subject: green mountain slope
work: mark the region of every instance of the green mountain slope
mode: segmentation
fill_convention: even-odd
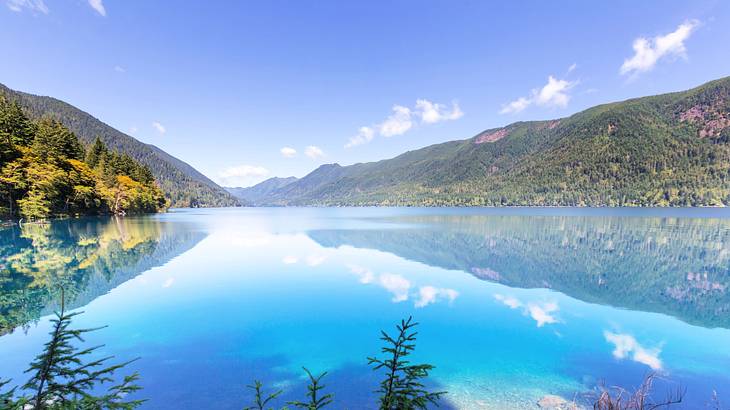
[[[256,204],[263,199],[267,197],[273,192],[286,186],[287,185],[297,181],[297,177],[290,177],[282,178],[276,177],[270,178],[258,184],[251,187],[242,188],[240,187],[225,187],[226,190],[234,196],[245,203],[250,204]]]
[[[33,95],[12,90],[0,83],[0,94],[12,101],[18,101],[32,119],[49,116],[60,121],[72,131],[87,146],[91,144],[97,136],[112,150],[130,155],[134,159],[149,167],[173,207],[198,206],[231,206],[237,204],[237,200],[222,188],[186,163],[172,156],[155,146],[143,143],[113,128],[87,113],[69,104],[51,97]]]
[[[470,139],[439,144],[405,153],[392,159],[343,167],[336,164],[324,165],[303,178],[273,192],[260,202],[272,205],[497,205],[632,206],[713,206],[730,205],[730,76],[688,91],[635,99],[594,107],[566,118],[549,121],[518,122],[502,128],[486,130]]]

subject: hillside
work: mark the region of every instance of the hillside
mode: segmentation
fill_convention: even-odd
[[[282,178],[276,177],[270,178],[254,186],[245,188],[237,187],[225,187],[226,190],[234,196],[245,203],[250,204],[257,204],[275,191],[284,187],[287,185],[297,181],[297,177],[290,177]]]
[[[60,121],[74,133],[85,146],[91,145],[98,136],[108,148],[119,153],[125,153],[149,168],[173,207],[200,206],[229,206],[236,205],[238,201],[222,188],[186,163],[170,155],[153,145],[143,143],[113,128],[87,113],[67,103],[51,97],[33,95],[12,90],[0,83],[0,95],[12,101],[18,101],[31,118],[51,117]]]
[[[641,98],[597,106],[565,118],[548,121],[519,122],[500,128],[487,130],[469,139],[439,144],[408,152],[391,159],[342,167],[337,164],[324,165],[297,181],[275,190],[259,202],[268,205],[451,205],[521,206],[532,205],[558,206],[730,206],[730,76],[688,91]]]

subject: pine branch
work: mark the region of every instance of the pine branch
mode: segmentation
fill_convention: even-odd
[[[279,390],[267,395],[264,395],[263,390],[263,385],[260,381],[256,380],[253,385],[248,385],[247,387],[255,390],[255,402],[254,406],[245,407],[243,410],[267,410],[266,407],[269,402],[277,398],[283,391]],[[281,409],[286,410],[286,408]],[[269,408],[270,410],[273,408]]]
[[[328,372],[321,373],[318,377],[314,377],[306,367],[303,367],[310,381],[308,385],[308,391],[307,396],[310,400],[308,402],[294,401],[287,403],[295,407],[304,408],[308,410],[319,410],[332,403],[334,396],[333,394],[325,394],[324,396],[318,397],[318,393],[326,387],[320,383],[321,380]]]

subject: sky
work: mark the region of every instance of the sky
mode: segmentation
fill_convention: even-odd
[[[350,164],[390,158],[406,151],[449,140],[469,138],[486,129],[503,126],[516,121],[559,118],[602,103],[690,88],[730,74],[730,1],[517,1],[400,0],[386,1],[280,1],[0,0],[0,82],[13,89],[62,99],[146,143],[153,144],[187,162],[223,186],[248,186],[273,176],[303,176],[324,163]]]

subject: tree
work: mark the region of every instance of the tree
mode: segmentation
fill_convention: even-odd
[[[321,373],[318,377],[314,377],[307,368],[303,368],[309,379],[307,396],[308,400],[304,402],[298,401],[292,401],[287,404],[289,404],[299,408],[303,408],[309,410],[319,410],[330,404],[333,400],[334,396],[333,394],[325,394],[319,397],[318,394],[326,387],[319,382],[328,372]]]
[[[99,137],[97,136],[94,142],[88,151],[86,157],[86,162],[91,168],[95,168],[106,154],[108,151],[106,147]]]
[[[380,382],[380,387],[377,391],[380,395],[380,410],[406,410],[425,409],[429,403],[438,405],[439,398],[447,392],[429,392],[421,381],[427,377],[429,371],[435,367],[429,364],[411,365],[407,358],[415,349],[416,333],[413,329],[419,324],[412,322],[412,316],[397,325],[398,335],[395,339],[382,330],[380,339],[387,343],[380,351],[386,355],[386,359],[380,359],[373,357],[368,358],[369,364],[374,366],[374,370],[385,369],[385,378]]]
[[[249,406],[244,408],[243,410],[273,410],[272,406],[267,409],[268,403],[277,398],[283,391],[281,390],[275,391],[274,393],[266,394],[263,391],[263,385],[260,381],[256,380],[253,385],[249,385],[246,387],[253,389],[255,392],[255,402],[253,406]]]
[[[77,348],[73,342],[82,341],[84,334],[99,329],[70,329],[72,319],[81,313],[65,313],[62,295],[61,309],[52,321],[53,325],[50,341],[46,343],[43,352],[36,357],[26,372],[33,374],[20,390],[27,393],[17,399],[13,397],[16,389],[0,394],[0,400],[11,409],[36,410],[63,410],[67,409],[112,410],[129,410],[139,407],[145,400],[128,400],[126,396],[141,389],[136,383],[139,377],[136,373],[124,377],[122,382],[107,389],[105,394],[95,395],[100,385],[113,382],[112,374],[128,365],[131,361],[109,366],[105,363],[113,357],[94,359],[87,362],[86,358],[95,353],[101,346],[82,349]],[[1,389],[7,382],[0,382]]]

